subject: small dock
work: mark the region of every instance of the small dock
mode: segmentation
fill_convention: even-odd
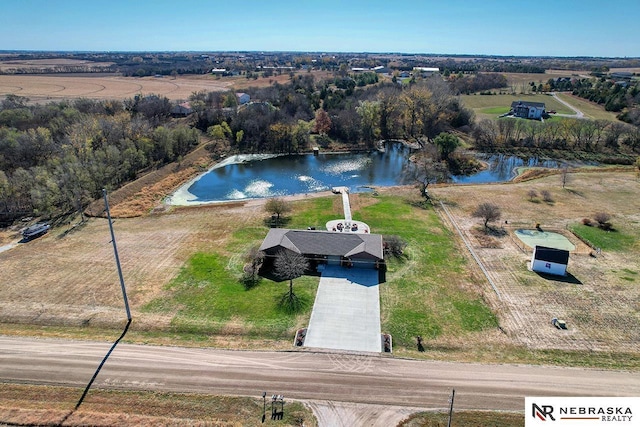
[[[369,226],[365,223],[353,220],[350,207],[349,194],[348,187],[333,187],[332,192],[336,194],[341,194],[343,203],[344,219],[331,220],[327,222],[326,227],[328,231],[355,233],[369,233],[370,231]]]

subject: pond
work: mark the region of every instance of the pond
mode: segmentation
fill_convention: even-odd
[[[179,205],[273,197],[317,192],[329,190],[334,187],[345,186],[352,192],[370,191],[372,187],[380,187],[411,184],[413,165],[408,159],[412,150],[400,144],[387,144],[385,152],[320,154],[316,156],[311,154],[276,156],[235,156],[219,164],[214,168],[185,185],[172,196],[171,203]],[[491,183],[508,181],[514,177],[518,166],[562,167],[560,162],[535,158],[523,159],[515,156],[499,155],[479,155],[480,159],[488,164],[487,169],[470,176],[452,176],[451,181],[455,183]]]

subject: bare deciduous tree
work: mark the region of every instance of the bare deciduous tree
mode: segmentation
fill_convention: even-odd
[[[562,188],[565,188],[566,185],[569,181],[569,170],[567,166],[564,166],[561,170],[561,178]]]
[[[258,273],[263,263],[265,254],[261,250],[260,252],[259,246],[254,246],[249,249],[245,255],[245,264],[243,270],[243,276],[242,281],[245,287],[245,288],[249,289],[255,286],[259,282],[259,278]]]
[[[427,200],[430,200],[430,196],[428,192],[428,186],[442,180],[446,177],[447,167],[441,162],[434,160],[434,153],[429,151],[434,151],[435,147],[431,146],[429,147],[425,147],[425,150],[417,154],[414,158],[415,164],[414,179],[419,185],[421,196]]]
[[[529,191],[528,189],[527,195],[530,201],[532,201],[538,197],[538,194],[536,190],[534,189],[530,189]]]
[[[475,217],[481,218],[484,222],[485,231],[489,228],[488,223],[498,220],[501,216],[501,212],[500,208],[496,205],[492,203],[487,202],[481,204],[476,208],[472,214],[474,218]]]
[[[297,278],[303,275],[309,266],[308,260],[301,254],[288,250],[284,250],[279,252],[276,256],[274,263],[275,274],[282,279],[289,280],[289,290],[283,297],[282,301],[287,308],[295,312],[299,307],[299,300],[293,290],[293,279]]]
[[[554,201],[552,196],[550,192],[547,190],[542,190],[541,193],[542,197],[545,202],[550,203]]]

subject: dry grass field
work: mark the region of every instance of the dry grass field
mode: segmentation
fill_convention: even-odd
[[[640,245],[636,238],[640,233],[640,202],[637,197],[640,192],[640,183],[633,173],[571,173],[569,183],[563,190],[558,174],[532,181],[495,185],[446,186],[434,188],[432,193],[446,204],[454,220],[484,265],[500,296],[487,284],[484,293],[499,316],[500,327],[513,344],[520,344],[530,349],[555,349],[585,351],[618,351],[638,354],[640,350]],[[527,269],[532,253],[512,234],[517,228],[533,229],[538,222],[544,230],[562,233],[577,246],[571,254],[566,279],[542,276]],[[583,218],[591,218],[599,210],[613,215],[613,223],[620,233],[636,236],[635,244],[627,251],[603,251],[600,255],[592,256],[592,250],[567,229],[568,225],[580,223]],[[472,217],[472,212],[480,203],[491,201],[502,209],[502,218],[494,236],[486,238],[479,219]],[[527,194],[530,189],[538,191],[549,190],[554,202],[530,201]],[[558,330],[550,324],[553,317],[567,320],[568,330]]]
[[[230,90],[241,90],[251,87],[264,87],[277,83],[284,84],[290,80],[289,73],[277,76],[248,79],[242,76],[230,77],[218,77],[210,75],[185,75],[174,78],[169,76],[159,77],[126,77],[102,74],[62,75],[0,75],[0,99],[10,94],[29,98],[31,103],[39,103],[81,98],[87,98],[103,100],[108,99],[124,99],[133,97],[139,94],[143,95],[154,94],[164,96],[173,101],[186,100],[192,93],[200,91],[215,92]],[[330,76],[329,72],[313,72],[316,79]],[[296,73],[305,76],[306,72]]]
[[[134,77],[81,75],[83,76],[55,75],[0,75],[0,98],[10,94],[29,98],[31,102],[45,102],[79,98],[106,99],[121,99],[130,98],[139,94],[143,95],[154,94],[164,96],[171,100],[185,100],[194,92],[202,90],[215,92],[231,89],[231,83],[208,75],[168,77],[148,77],[138,78]]]

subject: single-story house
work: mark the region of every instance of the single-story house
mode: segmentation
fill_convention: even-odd
[[[238,104],[241,105],[246,104],[250,102],[250,95],[249,95],[245,93],[236,93],[237,101],[238,99]]]
[[[517,117],[531,119],[540,119],[546,114],[545,105],[544,103],[524,101],[518,100],[520,101],[513,101],[511,105],[511,113]]]
[[[193,110],[189,102],[183,102],[172,107],[171,112],[172,115],[176,117],[185,117],[193,113]]]
[[[531,263],[531,269],[536,272],[561,276],[565,276],[569,258],[569,251],[565,250],[541,246],[535,246]]]
[[[363,234],[334,232],[319,230],[299,230],[272,228],[259,248],[265,253],[265,263],[272,262],[280,251],[289,250],[303,255],[310,261],[311,267],[320,264],[339,265],[357,268],[369,268],[384,269],[383,245],[382,236],[377,234]]]

